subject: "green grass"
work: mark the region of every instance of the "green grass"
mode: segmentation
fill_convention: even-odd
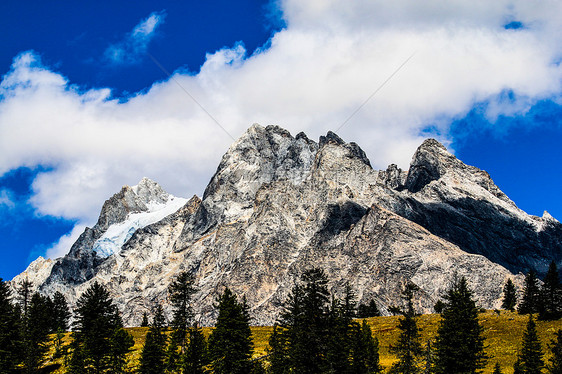
[[[523,332],[529,317],[505,311],[501,311],[499,315],[493,311],[487,311],[479,315],[480,323],[484,328],[484,334],[487,354],[490,358],[483,373],[492,373],[495,363],[499,362],[503,373],[510,374],[521,342]],[[390,351],[390,346],[396,343],[399,333],[397,326],[399,317],[393,316],[391,317],[377,317],[366,319],[373,330],[373,335],[379,339],[379,347],[380,361],[384,368],[388,369],[397,358]],[[435,338],[440,316],[436,314],[418,316],[418,326],[421,330],[422,341],[424,345],[430,339]],[[272,327],[252,327],[252,336],[254,343],[254,357],[265,356],[269,337],[272,332]],[[546,345],[554,338],[554,334],[558,329],[562,329],[562,320],[545,322],[537,321],[537,329],[545,354],[548,350]],[[135,344],[130,355],[131,367],[135,366],[138,362],[148,328],[134,327],[126,330],[133,335]],[[213,328],[203,328],[204,335],[208,337]],[[62,367],[53,373],[63,373]],[[544,355],[547,360],[549,355]],[[59,358],[58,363],[63,362]]]

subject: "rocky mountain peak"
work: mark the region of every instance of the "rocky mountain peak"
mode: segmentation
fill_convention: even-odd
[[[417,192],[432,181],[437,180],[445,173],[447,168],[454,168],[458,160],[440,143],[434,139],[427,139],[417,149],[412,159],[407,179],[405,185],[410,192]]]
[[[170,195],[165,191],[162,188],[158,183],[144,176],[136,186],[132,186],[131,189],[137,196],[145,205],[156,204],[163,204],[167,202]]]

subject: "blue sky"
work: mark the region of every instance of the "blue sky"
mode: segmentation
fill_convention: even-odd
[[[253,123],[281,125],[295,134],[302,130],[314,138],[338,127],[411,55],[411,59],[338,133],[346,140],[359,142],[378,169],[394,161],[405,169],[415,149],[425,137],[436,137],[462,160],[488,171],[502,190],[522,209],[537,216],[547,209],[556,219],[562,217],[559,189],[562,181],[561,66],[560,3],[546,2],[530,7],[527,1],[436,1],[423,4],[413,0],[340,2],[334,1],[212,1],[196,2],[52,2],[1,2],[0,21],[4,37],[0,45],[0,278],[11,279],[39,255],[55,257],[64,254],[83,229],[94,224],[103,202],[125,184],[134,185],[145,175],[159,182],[168,191],[183,198],[202,193],[221,157],[235,138]],[[171,79],[161,68],[173,74]]]

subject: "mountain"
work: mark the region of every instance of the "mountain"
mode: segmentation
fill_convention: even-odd
[[[374,298],[383,312],[400,302],[400,292],[406,282],[411,281],[421,287],[415,301],[419,311],[429,312],[456,274],[465,276],[472,286],[479,306],[495,309],[501,305],[502,288],[509,277],[521,288],[523,273],[531,267],[544,274],[551,260],[562,262],[562,225],[548,214],[541,217],[531,216],[520,210],[494,183],[486,172],[463,163],[432,138],[427,140],[416,151],[408,171],[402,171],[395,164],[382,171],[374,170],[362,149],[356,143],[347,143],[331,131],[316,142],[301,133],[294,136],[280,127],[253,125],[234,143],[224,155],[202,198],[194,196],[188,201],[168,195],[154,182],[144,178],[136,187],[125,187],[105,203],[96,226],[85,230],[66,256],[55,260],[39,259],[13,280],[12,285],[26,277],[43,293],[50,294],[58,290],[66,294],[71,304],[94,280],[106,285],[118,304],[127,325],[138,325],[144,311],[150,312],[158,302],[166,306],[166,287],[180,270],[194,273],[197,289],[193,304],[197,320],[203,324],[212,324],[216,317],[213,303],[225,285],[247,300],[255,324],[271,324],[277,317],[282,303],[299,275],[310,266],[321,266],[328,275],[330,288],[338,295],[349,282],[363,303]]]

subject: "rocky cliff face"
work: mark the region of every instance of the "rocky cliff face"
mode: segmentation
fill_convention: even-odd
[[[357,144],[347,143],[332,132],[314,142],[301,133],[294,137],[279,127],[253,125],[224,155],[202,198],[195,196],[188,201],[172,199],[153,182],[144,179],[137,187],[126,187],[105,203],[97,225],[85,231],[66,256],[53,262],[38,261],[24,273],[43,293],[65,292],[72,303],[94,280],[105,284],[117,301],[127,325],[139,324],[142,314],[161,302],[167,308],[167,285],[180,270],[194,273],[198,290],[193,304],[199,323],[213,324],[216,312],[212,305],[225,286],[246,297],[256,324],[271,324],[277,317],[282,302],[304,269],[319,265],[328,273],[330,289],[339,294],[347,281],[364,303],[373,297],[383,311],[399,302],[401,287],[410,280],[421,287],[416,300],[418,310],[429,313],[456,273],[466,276],[480,305],[487,308],[499,307],[502,287],[509,277],[521,286],[522,276],[516,273],[531,267],[544,271],[552,259],[562,262],[562,225],[547,214],[540,218],[525,214],[499,190],[486,172],[462,163],[435,140],[427,140],[418,149],[407,172],[392,164],[384,171],[373,170],[367,157]],[[152,218],[135,225],[135,217],[147,214]],[[103,250],[106,238],[113,244],[112,250]],[[153,213],[158,206],[166,206],[157,217]]]

